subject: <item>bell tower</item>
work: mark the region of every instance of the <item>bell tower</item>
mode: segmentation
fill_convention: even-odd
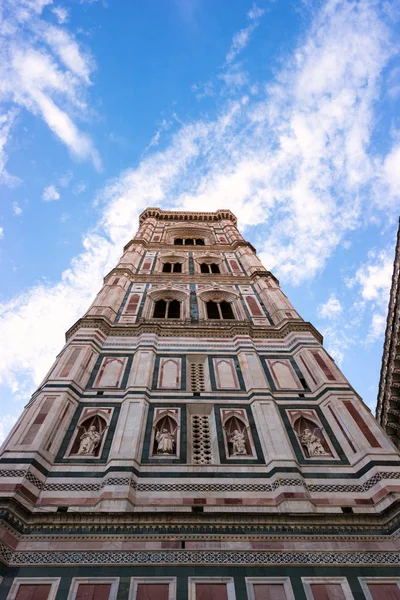
[[[320,333],[297,313],[273,274],[262,265],[253,246],[240,235],[236,218],[228,209],[211,212],[179,212],[149,208],[140,215],[138,234],[126,244],[120,261],[104,280],[104,284],[86,313],[66,333],[66,343],[2,447],[0,458],[1,550],[2,597],[13,600],[293,600],[400,599],[399,537],[400,503],[400,460],[396,449],[324,348]]]

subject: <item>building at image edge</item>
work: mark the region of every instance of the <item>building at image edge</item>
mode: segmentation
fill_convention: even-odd
[[[141,214],[139,231],[125,247],[118,265],[104,278],[104,285],[88,310],[67,333],[65,345],[3,445],[0,456],[1,548],[1,598],[12,600],[284,600],[400,599],[399,535],[400,458],[396,448],[323,347],[321,334],[298,314],[280,287],[277,279],[260,262],[252,245],[239,234],[236,217],[227,209],[214,212],[178,212],[149,208]]]

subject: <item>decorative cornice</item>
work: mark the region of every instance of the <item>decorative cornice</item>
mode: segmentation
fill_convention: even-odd
[[[108,336],[119,337],[130,337],[145,333],[157,334],[161,337],[188,337],[197,338],[211,335],[216,338],[225,338],[240,335],[245,335],[254,338],[283,339],[291,333],[308,332],[312,334],[319,343],[323,344],[323,337],[310,322],[305,322],[300,319],[289,319],[279,326],[271,326],[253,325],[248,321],[220,322],[214,322],[206,320],[201,320],[197,323],[193,323],[190,319],[184,320],[178,320],[173,323],[159,320],[156,322],[148,320],[139,320],[134,324],[111,323],[105,316],[98,316],[86,315],[77,321],[66,333],[66,342],[81,328],[98,329]]]
[[[162,272],[154,272],[150,274],[136,274],[128,268],[122,267],[114,267],[104,278],[105,285],[112,276],[123,276],[128,277],[132,282],[145,283],[162,281],[171,282],[171,273],[166,274]],[[269,271],[260,269],[251,273],[251,275],[236,275],[219,273],[212,275],[218,280],[226,284],[247,285],[251,284],[256,278],[272,278],[279,286],[279,280]],[[196,273],[192,275],[185,273],[173,273],[174,281],[199,284],[203,284],[211,279],[209,274]]]
[[[224,220],[230,220],[236,227],[237,223],[237,219],[231,211],[227,209],[220,209],[214,212],[200,212],[178,211],[165,211],[158,208],[154,208],[150,207],[143,211],[139,217],[139,222],[141,226],[145,220],[149,218],[166,221],[191,222],[208,222],[212,221],[214,222]]]
[[[124,247],[124,252],[126,252],[132,244],[138,245],[139,244],[143,246],[147,250],[153,251],[177,249],[181,252],[185,251],[195,252],[206,251],[222,253],[235,251],[238,247],[249,247],[256,255],[256,250],[250,242],[243,240],[235,240],[234,242],[225,244],[221,243],[215,244],[208,244],[204,246],[176,246],[166,242],[150,242],[139,236],[134,236]]]

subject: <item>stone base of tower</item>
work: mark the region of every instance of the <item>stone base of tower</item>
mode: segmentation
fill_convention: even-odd
[[[2,540],[1,597],[10,600],[29,598],[41,600],[40,592],[29,596],[29,586],[46,586],[43,597],[60,600],[115,598],[119,600],[227,600],[277,600],[397,599],[400,589],[400,540],[397,534],[400,512],[395,506],[381,515],[339,514],[313,515],[293,512],[272,516],[239,512],[236,507],[217,512],[207,513],[202,505],[192,505],[190,512],[156,513],[141,516],[133,513],[65,512],[30,514],[20,507],[3,505],[1,536]],[[55,596],[47,594],[50,588]]]

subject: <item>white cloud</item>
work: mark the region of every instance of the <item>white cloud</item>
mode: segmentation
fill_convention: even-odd
[[[18,216],[22,214],[22,209],[18,203],[17,202],[13,202],[12,207],[14,215]]]
[[[333,294],[329,298],[326,303],[322,304],[318,307],[318,312],[319,316],[325,319],[331,319],[336,317],[341,314],[343,308],[338,298]]]
[[[390,289],[393,271],[393,247],[388,249],[379,251],[370,251],[368,257],[368,261],[359,268],[356,273],[354,278],[348,282],[350,286],[358,285],[358,290],[363,302],[368,304],[371,308],[372,312],[372,316],[366,341],[372,343],[381,338],[385,330]]]
[[[4,236],[4,228],[2,227],[0,227],[0,238],[1,240]]]
[[[367,342],[371,343],[377,340],[381,339],[385,331],[386,325],[386,318],[384,314],[374,313],[372,317],[371,323],[367,338]]]
[[[194,210],[214,210],[226,206],[236,213],[247,238],[255,232],[259,237],[260,259],[284,281],[296,284],[314,278],[322,269],[338,245],[363,223],[362,218],[371,204],[370,191],[381,165],[368,154],[375,119],[374,108],[380,92],[381,74],[395,49],[390,43],[387,26],[380,20],[374,2],[353,3],[343,0],[331,0],[325,4],[304,41],[264,94],[260,92],[257,101],[245,96],[228,100],[216,120],[200,120],[180,126],[164,149],[145,156],[136,168],[128,169],[99,192],[97,203],[102,216],[96,228],[85,236],[82,251],[55,286],[38,285],[0,306],[0,337],[4,342],[0,348],[0,377],[10,385],[39,382],[62,345],[65,330],[86,311],[95,291],[101,287],[102,276],[116,264],[123,246],[132,236],[140,212],[147,206]],[[70,87],[65,91],[60,69],[53,69],[40,92],[46,96],[47,86],[73,96]],[[343,338],[332,351],[339,360],[352,340]],[[33,81],[42,81],[40,72]],[[26,339],[27,327],[31,335]]]
[[[45,201],[54,201],[59,200],[60,196],[60,194],[54,185],[48,185],[43,191],[42,195],[42,199]]]
[[[264,10],[260,8],[254,3],[252,8],[247,15],[251,22],[250,25],[236,33],[233,37],[232,41],[231,46],[226,56],[226,63],[230,64],[236,57],[245,47],[248,43],[252,34],[259,24],[259,18],[264,14]]]
[[[52,11],[56,16],[59,24],[63,24],[67,22],[69,18],[69,14],[67,10],[63,7],[59,6],[60,7],[56,7],[52,8]]]
[[[351,283],[357,283],[360,287],[361,296],[363,300],[370,301],[380,304],[382,303],[387,306],[393,269],[393,247],[388,249],[379,251],[370,251],[368,257],[368,261],[359,268],[356,273],[354,279]]]
[[[0,102],[24,108],[33,114],[41,117],[52,131],[66,146],[75,157],[81,160],[90,159],[98,170],[101,166],[100,158],[89,136],[80,130],[75,121],[79,117],[86,118],[91,112],[86,100],[86,95],[94,65],[93,59],[83,51],[71,33],[48,22],[42,12],[44,7],[52,2],[44,0],[23,0],[17,3],[5,0],[4,19],[0,18]],[[0,173],[1,171],[1,152],[4,144],[0,133]]]
[[[16,422],[19,415],[5,414],[0,417],[0,440],[4,440],[15,423]]]
[[[16,117],[16,110],[10,110],[0,115],[0,183],[2,183],[11,186],[18,184],[20,180],[16,177],[9,174],[6,169],[7,155],[6,150],[6,146],[9,141],[11,129]]]

